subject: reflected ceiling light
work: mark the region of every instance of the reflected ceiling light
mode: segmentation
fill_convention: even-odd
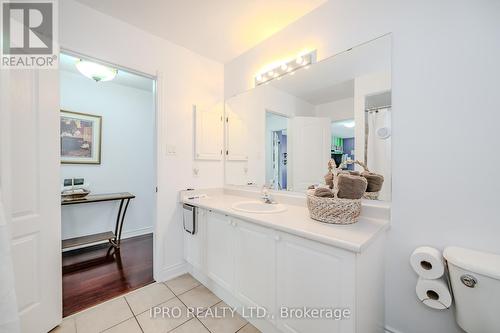
[[[355,127],[355,122],[353,121],[347,121],[343,123],[343,126],[347,128],[351,128]]]
[[[80,59],[76,63],[75,65],[79,72],[85,76],[97,82],[101,82],[113,80],[118,72],[117,69],[112,68],[99,64],[93,62]]]
[[[261,72],[257,74],[254,78],[255,87],[274,79],[278,79],[287,74],[293,75],[295,71],[301,68],[307,68],[316,61],[316,50],[310,52],[301,54],[291,60],[286,61],[273,67],[267,71]]]

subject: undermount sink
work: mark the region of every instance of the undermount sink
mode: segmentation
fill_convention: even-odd
[[[232,209],[243,212],[250,213],[277,213],[282,212],[286,210],[286,206],[279,204],[270,204],[259,201],[241,201],[243,202],[238,202],[232,205]]]

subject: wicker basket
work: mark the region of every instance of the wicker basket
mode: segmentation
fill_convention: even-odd
[[[334,224],[350,224],[355,223],[358,221],[361,211],[361,199],[350,199],[338,198],[338,176],[342,169],[340,169],[345,166],[343,162],[338,168],[332,168],[333,178],[333,191],[334,197],[332,198],[318,197],[314,195],[315,190],[313,189],[307,191],[307,204],[311,218],[317,221]],[[330,163],[329,166],[331,168]]]
[[[370,172],[366,164],[357,160],[356,161],[352,160],[347,160],[343,162],[342,162],[338,169],[341,169],[348,165],[349,164],[356,164],[362,167],[364,171],[369,172]],[[371,200],[378,200],[378,199],[380,192],[365,192],[365,195],[364,193],[363,198]]]
[[[317,221],[334,224],[351,224],[358,221],[361,211],[361,199],[346,199],[338,198],[336,192],[338,191],[334,191],[335,197],[331,198],[318,197],[314,195],[315,190],[307,190],[307,204],[311,218]]]

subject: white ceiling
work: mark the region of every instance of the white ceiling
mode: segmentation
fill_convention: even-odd
[[[118,84],[129,87],[143,90],[153,92],[153,86],[154,82],[152,79],[144,77],[131,73],[118,69],[118,73],[112,81],[100,82],[95,84]],[[72,73],[84,76],[76,69],[75,63],[80,59],[66,54],[61,53],[59,60],[59,69],[63,71]]]
[[[299,18],[327,1],[327,0],[185,0],[145,0],[141,1],[131,0],[76,0],[79,2],[103,13],[126,22],[148,32],[173,42],[214,60],[225,63],[250,49]]]

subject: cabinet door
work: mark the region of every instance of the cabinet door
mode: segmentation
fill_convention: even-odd
[[[248,140],[247,142],[248,135],[247,126],[244,119],[239,115],[231,111],[231,109],[227,109],[226,118],[226,159],[232,161],[244,161],[248,160]]]
[[[206,259],[207,275],[217,283],[228,291],[232,291],[234,278],[234,228],[231,219],[224,215],[212,212],[208,212],[206,222]]]
[[[275,285],[276,281],[275,277],[276,239],[277,233],[273,230],[261,227],[257,225],[239,220],[235,220],[236,226],[236,243],[236,259],[235,263],[236,267],[235,292],[237,297],[245,306],[252,307],[260,306],[265,308],[269,314],[273,314],[275,309]]]
[[[355,320],[353,316],[354,311],[355,283],[355,254],[287,234],[281,234],[281,240],[277,242],[277,298],[278,326],[283,332],[298,333],[308,333],[312,332],[319,333],[353,333]],[[348,309],[352,312],[351,319],[338,320],[330,319],[302,319],[295,317],[289,317],[280,309],[305,308],[316,309]]]
[[[209,109],[201,109],[194,106],[195,112],[195,158],[201,160],[222,160],[223,138],[223,108],[222,104],[218,104]]]
[[[205,234],[206,220],[207,210],[198,208],[196,210],[196,221],[195,234],[193,235],[189,233],[184,231],[184,256],[185,260],[198,270],[204,272],[204,254]]]

